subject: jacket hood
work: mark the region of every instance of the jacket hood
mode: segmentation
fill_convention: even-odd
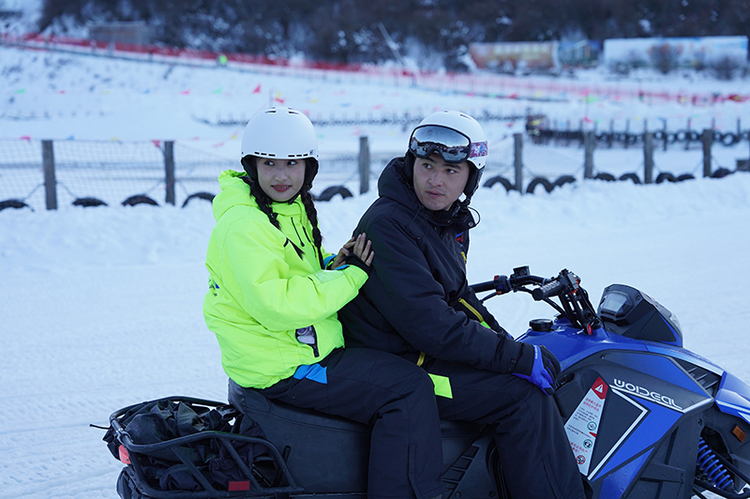
[[[420,202],[406,173],[405,157],[398,157],[391,160],[382,173],[378,182],[379,196],[389,198],[406,207],[411,211],[421,215],[433,225],[442,226],[457,224],[461,227],[470,228],[474,227],[476,223],[468,207],[468,203],[456,201],[449,210],[432,211],[428,209]]]
[[[257,206],[255,199],[250,193],[250,187],[241,179],[248,173],[230,170],[226,170],[219,175],[218,179],[221,190],[219,194],[214,197],[212,204],[212,208],[215,219],[218,221],[224,213],[232,207],[238,205]]]

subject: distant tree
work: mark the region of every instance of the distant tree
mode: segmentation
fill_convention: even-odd
[[[743,66],[741,62],[731,57],[723,57],[718,60],[713,62],[711,65],[711,69],[715,77],[720,80],[724,80],[728,81],[733,79],[735,75],[739,73]]]
[[[651,60],[651,64],[663,74],[667,74],[677,68],[680,54],[679,47],[667,43],[663,43],[653,48],[649,54]]]
[[[77,23],[142,20],[156,29],[158,43],[173,46],[285,56],[301,54],[311,58],[339,62],[380,62],[401,58],[407,50],[426,66],[442,65],[450,70],[461,70],[470,42],[563,40],[577,36],[600,41],[608,38],[737,35],[750,36],[750,2],[746,0],[399,0],[273,0],[44,0],[38,30],[53,32],[64,28],[63,19]],[[386,43],[383,27],[396,46]]]
[[[69,1],[61,0],[45,0],[42,10],[40,18],[38,22],[39,26],[39,31],[44,31],[53,24],[55,20],[67,14],[73,14],[82,10],[84,0],[73,0]]]

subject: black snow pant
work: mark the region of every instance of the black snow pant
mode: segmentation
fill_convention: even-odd
[[[494,426],[494,437],[501,465],[511,497],[515,499],[583,499],[584,494],[582,477],[579,471],[555,401],[530,382],[513,375],[476,369],[465,364],[440,360],[427,361],[424,367],[429,373],[449,377],[453,398],[437,396],[440,419],[475,422]]]
[[[259,392],[264,395],[295,406],[314,409],[323,413],[340,416],[373,426],[368,471],[368,498],[373,499],[427,499],[442,495],[443,485],[441,480],[442,452],[440,425],[433,383],[425,371],[408,361],[392,354],[363,348],[350,349],[337,349],[310,369],[300,368],[295,375]]]

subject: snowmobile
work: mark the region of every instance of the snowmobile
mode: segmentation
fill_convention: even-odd
[[[555,319],[534,319],[519,340],[545,346],[559,358],[562,370],[556,381],[556,399],[576,461],[594,499],[679,499],[695,497],[750,498],[750,387],[735,376],[684,348],[678,319],[654,299],[632,287],[618,283],[606,287],[596,310],[576,275],[565,269],[552,279],[531,275],[527,267],[518,267],[510,274],[471,286],[478,293],[488,293],[482,300],[513,292],[527,292],[534,300],[547,302],[556,312]],[[294,407],[240,389],[230,381],[229,404],[184,397],[171,397],[129,406],[112,414],[106,440],[114,456],[127,464],[118,478],[117,491],[123,499],[158,498],[312,498],[365,499],[370,427],[355,422]],[[489,427],[466,423],[442,421],[445,499],[508,498],[502,464],[498,459]]]

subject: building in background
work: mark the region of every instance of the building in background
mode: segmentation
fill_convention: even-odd
[[[593,67],[597,65],[601,50],[601,42],[593,40],[581,40],[576,42],[566,41],[560,41],[558,49],[558,60],[563,67]]]
[[[748,38],[743,36],[668,38],[645,38],[611,39],[605,40],[603,46],[603,63],[609,68],[619,68],[655,67],[663,70],[679,68],[701,68],[709,66],[728,60],[740,65],[746,64],[748,59]]]
[[[555,72],[560,69],[560,63],[558,57],[558,41],[548,41],[546,42],[508,42],[486,43],[473,43],[469,45],[469,52],[477,68],[506,73],[534,73]]]
[[[117,43],[145,45],[150,44],[155,40],[155,29],[142,22],[114,22],[110,23],[91,23],[88,25],[89,39],[110,44]]]

